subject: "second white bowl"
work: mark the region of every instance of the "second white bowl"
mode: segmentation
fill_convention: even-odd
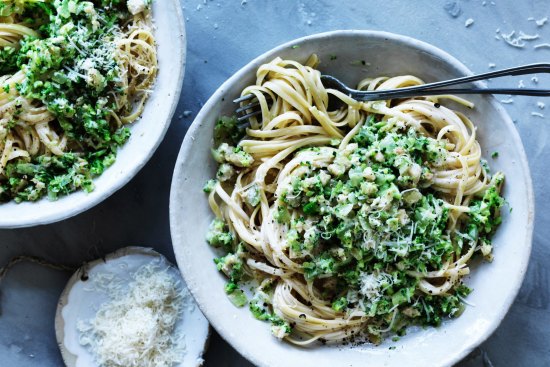
[[[0,228],[26,227],[51,223],[71,217],[95,206],[110,196],[133,178],[151,157],[161,142],[171,122],[172,117],[178,102],[185,69],[186,41],[182,10],[178,0],[153,1],[153,11],[154,33],[157,44],[157,51],[159,70],[153,92],[147,101],[141,118],[130,126],[132,134],[124,146],[119,149],[115,163],[100,176],[94,180],[95,189],[90,194],[81,190],[53,201],[44,198],[36,202],[25,202],[18,204],[12,202],[0,204]]]

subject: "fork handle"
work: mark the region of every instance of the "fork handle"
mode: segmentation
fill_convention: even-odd
[[[452,79],[448,80],[425,84],[417,86],[405,88],[400,88],[404,90],[407,89],[407,90],[422,89],[422,90],[443,87],[476,81],[507,76],[528,75],[538,73],[550,73],[550,63],[534,63],[536,64],[531,64],[515,67],[474,75]]]
[[[422,90],[409,90],[407,87],[402,89],[384,91],[377,91],[376,95],[371,92],[361,93],[363,92],[358,92],[352,93],[352,98],[362,101],[385,100],[383,99],[401,98],[425,96],[443,95],[450,94],[496,94],[533,96],[546,97],[550,97],[550,90],[515,88],[516,89],[504,88],[448,88],[433,90],[434,89]]]

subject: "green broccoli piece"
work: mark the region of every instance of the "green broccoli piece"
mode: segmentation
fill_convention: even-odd
[[[249,308],[254,317],[259,320],[264,321],[269,320],[271,316],[271,315],[267,307],[266,307],[262,304],[254,300],[249,303]]]
[[[241,259],[237,254],[230,253],[225,256],[218,258],[214,259],[217,269],[227,275],[233,283],[238,283],[242,279],[243,275],[243,263]]]
[[[222,116],[216,123],[214,129],[214,145],[218,146],[222,143],[227,143],[234,146],[243,138],[246,132],[245,128],[239,126],[238,121],[236,117],[230,117]]]
[[[228,181],[233,178],[236,173],[236,172],[232,165],[228,164],[229,163],[225,163],[220,165],[216,174],[217,179],[221,182],[222,182]]]
[[[348,307],[348,302],[346,297],[341,297],[337,299],[332,303],[332,309],[338,312],[344,310]]]
[[[238,167],[250,167],[254,160],[252,156],[243,150],[240,146],[234,147],[226,143],[222,143],[217,149],[212,149],[212,154],[215,160],[219,163],[226,163],[226,162]]]
[[[245,191],[245,195],[244,198],[247,203],[253,207],[255,207],[259,204],[261,199],[259,186],[257,184],[253,184],[250,188]]]
[[[271,331],[274,336],[280,339],[282,339],[289,335],[292,331],[292,328],[289,323],[280,317],[276,315],[272,315],[270,319],[272,325],[271,327]]]
[[[206,238],[207,242],[211,245],[215,247],[223,247],[226,249],[230,249],[234,241],[234,237],[232,233],[228,231],[228,229],[224,221],[216,218],[212,222],[209,228]]]
[[[225,287],[225,291],[230,301],[237,307],[243,307],[248,301],[246,296],[242,290],[235,283],[231,282],[228,282]]]
[[[15,48],[8,46],[4,46],[6,47],[0,48],[0,74],[3,75],[10,74],[17,71],[17,61],[18,53]],[[9,94],[9,85],[6,84],[4,87],[4,91]],[[7,86],[7,91],[6,89]]]
[[[498,226],[502,220],[500,216],[500,208],[504,205],[505,201],[500,194],[500,187],[504,179],[503,173],[496,173],[492,179],[490,184],[483,194],[481,200],[473,200],[470,206],[470,210],[468,214],[473,224],[479,227],[480,232],[487,234],[492,233]]]
[[[280,205],[278,208],[277,212],[275,213],[274,218],[278,223],[288,223],[290,220],[290,214],[287,207],[284,205]]]
[[[213,179],[210,180],[209,179],[203,188],[203,190],[205,193],[209,193],[213,191],[214,190],[217,183],[217,180]]]
[[[235,148],[234,152],[228,156],[227,157],[227,161],[239,167],[250,167],[254,161],[253,157],[248,153],[244,151],[239,147],[238,147],[236,148]]]

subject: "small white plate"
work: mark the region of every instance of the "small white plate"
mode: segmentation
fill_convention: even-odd
[[[60,298],[57,309],[55,323],[56,335],[63,359],[67,367],[95,367],[94,358],[88,348],[79,344],[79,334],[77,330],[77,320],[88,320],[94,318],[98,309],[102,303],[111,300],[104,290],[98,290],[91,286],[90,281],[97,273],[111,273],[126,284],[132,281],[132,276],[141,266],[153,262],[162,266],[168,266],[174,277],[181,278],[178,269],[170,265],[163,256],[150,248],[136,247],[127,247],[88,264],[76,271],[70,279]],[[185,291],[186,297],[183,315],[176,325],[176,329],[181,331],[184,337],[185,354],[181,363],[172,367],[196,367],[202,365],[203,361],[202,356],[209,338],[209,324],[195,304],[191,296]]]
[[[335,31],[306,37],[292,41],[267,52],[249,63],[223,84],[206,103],[187,132],[178,157],[172,183],[170,203],[170,219],[172,240],[177,261],[188,286],[199,306],[214,328],[240,353],[258,366],[313,366],[317,367],[352,366],[446,366],[457,362],[485,340],[497,327],[506,314],[520,287],[526,271],[531,248],[534,213],[534,198],[528,164],[520,138],[511,119],[493,96],[473,95],[466,97],[475,103],[475,109],[462,111],[475,122],[484,157],[489,157],[491,168],[505,173],[504,195],[513,211],[503,208],[503,222],[493,239],[495,260],[491,263],[472,267],[472,274],[466,281],[474,290],[467,300],[476,307],[468,307],[460,317],[444,322],[439,328],[409,329],[408,334],[395,343],[389,340],[379,346],[368,344],[357,346],[314,346],[310,348],[300,348],[278,340],[271,335],[268,324],[254,319],[247,307],[239,309],[232,305],[223,290],[226,280],[211,262],[216,253],[205,241],[206,232],[213,217],[202,189],[206,181],[215,175],[216,163],[211,156],[213,126],[220,115],[234,115],[235,105],[231,100],[238,97],[244,87],[254,82],[257,68],[278,56],[303,62],[313,53],[318,54],[321,61],[320,70],[352,85],[362,78],[369,76],[414,74],[429,82],[472,74],[460,61],[438,48],[411,38],[385,32],[365,31]],[[499,151],[498,159],[490,159],[492,151]]]

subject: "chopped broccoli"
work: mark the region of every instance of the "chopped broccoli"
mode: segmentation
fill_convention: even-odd
[[[235,169],[230,164],[224,163],[219,166],[216,176],[219,181],[223,182],[228,181],[233,178],[236,173]]]
[[[479,227],[480,232],[484,234],[490,234],[495,230],[502,220],[500,216],[500,208],[505,204],[504,200],[500,195],[500,186],[502,183],[504,178],[502,174],[498,173],[493,178],[490,185],[485,191],[481,199],[479,200],[473,200],[470,206],[469,216],[473,224]]]
[[[253,157],[251,155],[244,151],[239,147],[238,147],[234,149],[234,150],[231,154],[226,157],[227,161],[238,167],[250,167],[251,165],[254,161]]]
[[[213,191],[214,190],[217,183],[217,180],[211,179],[210,181],[209,179],[203,188],[203,190],[205,193],[209,193]]]
[[[280,206],[279,206],[277,211],[275,214],[275,220],[279,223],[287,223],[290,219],[290,215],[286,207],[287,206],[282,205]]]
[[[279,339],[282,339],[289,335],[292,331],[292,329],[289,323],[283,319],[282,318],[278,318],[272,317],[271,322],[272,323],[271,330],[272,334]]]
[[[215,146],[219,146],[220,144],[225,143],[235,146],[242,139],[245,134],[245,128],[240,127],[236,117],[228,117],[222,116],[216,123],[214,129],[214,142]]]
[[[218,258],[214,259],[218,270],[223,272],[229,277],[232,282],[237,283],[242,279],[243,273],[243,263],[239,256],[232,253],[230,253],[225,256]]]
[[[346,297],[341,297],[332,302],[332,309],[338,312],[346,309],[348,305],[348,301]]]
[[[242,150],[242,148],[238,146],[236,147],[231,146],[226,143],[222,143],[217,149],[213,149],[212,152],[214,158],[218,163],[222,163],[226,162],[238,167],[249,167],[254,161],[253,157],[249,154]]]
[[[256,319],[264,321],[269,320],[272,316],[268,307],[267,299],[263,298],[259,299],[256,294],[249,304],[249,308],[251,312]]]
[[[211,245],[215,247],[223,247],[229,250],[234,241],[234,237],[232,233],[228,231],[226,224],[221,220],[216,218],[212,222],[206,237],[207,242]]]
[[[238,288],[238,287],[235,283],[231,282],[230,282],[226,284],[225,288],[226,294],[227,294],[230,301],[237,307],[243,307],[248,301],[246,296],[242,290]]]
[[[245,200],[250,206],[255,207],[259,204],[261,199],[259,186],[257,184],[253,184],[252,186],[245,191]]]
[[[5,46],[2,48],[0,48],[0,75],[4,75],[14,73],[17,69],[17,58],[18,54],[15,48],[10,46]],[[9,85],[7,84],[3,86],[6,93],[9,93]],[[8,90],[5,89],[7,86]]]

